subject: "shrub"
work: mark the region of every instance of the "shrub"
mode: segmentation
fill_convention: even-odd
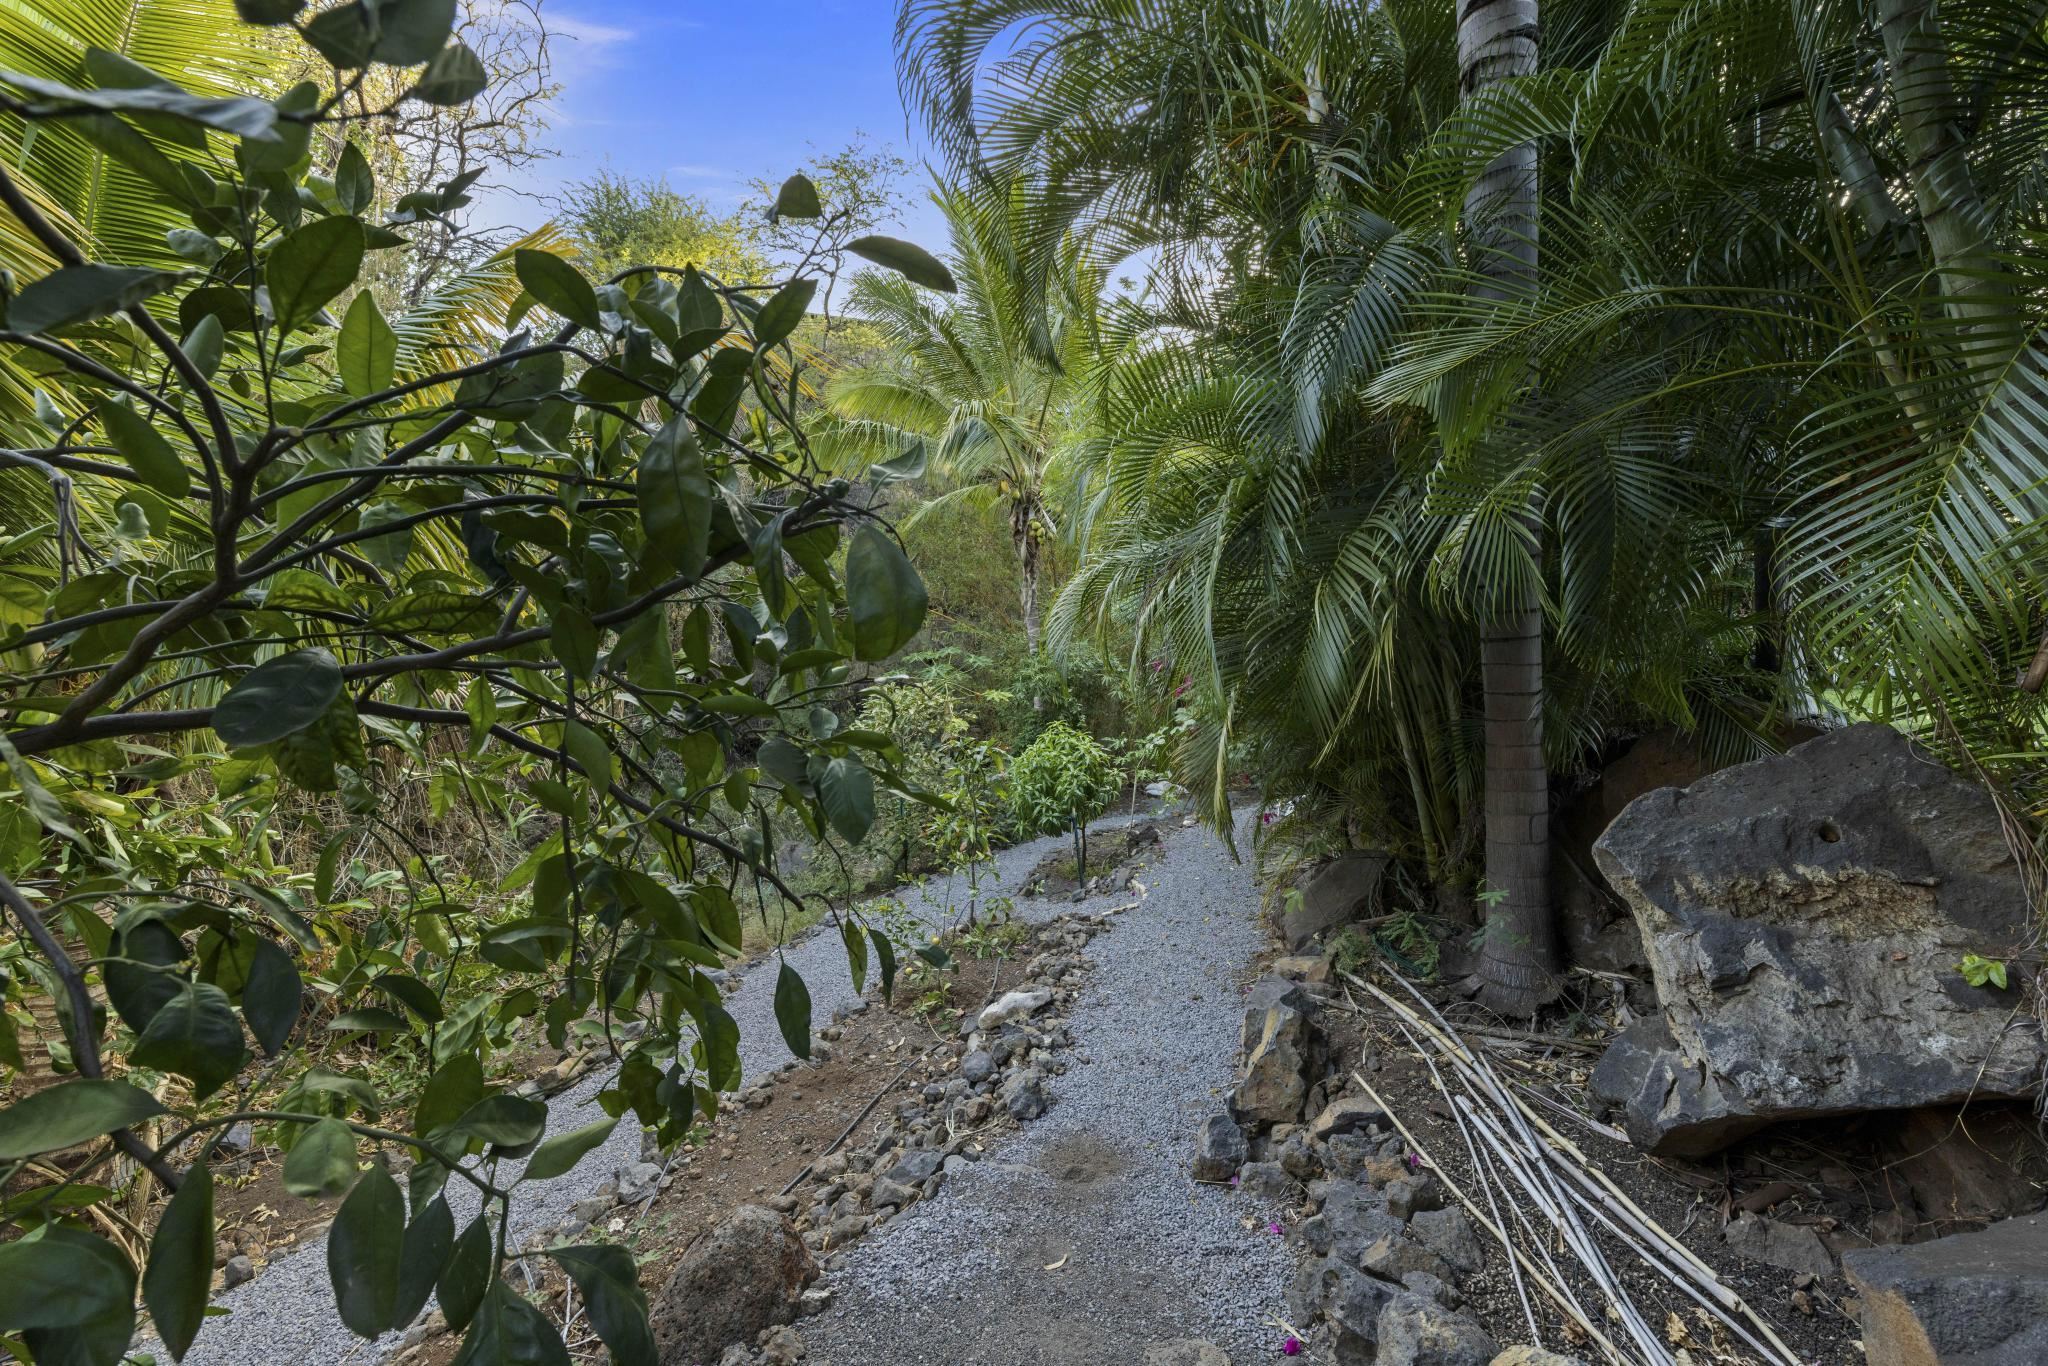
[[[1086,825],[1116,799],[1121,789],[1122,771],[1114,757],[1092,737],[1060,721],[1048,726],[1014,763],[1011,770],[1012,805],[1021,826],[1037,834],[1055,834],[1071,830],[1075,843],[1077,878],[1086,879]]]

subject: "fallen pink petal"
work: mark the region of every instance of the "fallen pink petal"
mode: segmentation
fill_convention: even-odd
[[[1284,1341],[1281,1349],[1284,1356],[1297,1356],[1303,1351],[1303,1345],[1299,1339],[1290,1335]]]
[[[1279,1221],[1273,1221],[1268,1224],[1268,1232],[1276,1236],[1284,1234],[1284,1227]]]

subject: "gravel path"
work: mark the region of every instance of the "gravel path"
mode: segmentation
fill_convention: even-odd
[[[1280,1339],[1268,1317],[1279,1312],[1292,1258],[1248,1196],[1191,1181],[1186,1170],[1196,1128],[1230,1086],[1243,1015],[1240,981],[1261,944],[1249,871],[1202,830],[1170,832],[1159,864],[1141,875],[1150,895],[1088,945],[1098,967],[1069,1016],[1078,1064],[1048,1084],[1056,1103],[1048,1115],[926,1201],[851,1247],[829,1281],[838,1292],[830,1312],[800,1325],[814,1366],[1091,1366],[1138,1362],[1149,1344],[1192,1338],[1216,1342],[1241,1366],[1276,1356]]]
[[[352,1335],[336,1317],[322,1241],[310,1240],[264,1267],[253,1281],[216,1296],[213,1304],[232,1313],[208,1321],[185,1359],[187,1366],[326,1366],[327,1362],[363,1366],[380,1361],[402,1341],[397,1333],[371,1344]],[[640,1132],[632,1123],[622,1123],[603,1147],[588,1154],[567,1177],[522,1189],[513,1206],[514,1245],[531,1230],[557,1225],[568,1209],[623,1167],[640,1160]],[[790,1058],[773,1016],[773,959],[768,970],[742,974],[740,989],[727,997],[727,1008],[740,1026],[743,1070],[748,1079],[763,1077]],[[816,1024],[827,1023],[834,1008],[856,1001],[842,948],[835,932],[803,935],[785,954],[810,987]],[[604,1118],[594,1098],[610,1078],[599,1073],[550,1100],[549,1134],[563,1132]],[[1001,850],[993,862],[1002,889],[1014,889],[1041,858],[1066,844],[1064,837],[1050,837]],[[904,900],[932,925],[949,923],[957,912],[948,890],[965,906],[965,878],[939,878]],[[474,1216],[477,1203],[472,1187],[451,1179],[446,1192],[459,1230]],[[1058,907],[1020,899],[1019,915],[1050,914]],[[1203,836],[1191,831],[1174,836],[1169,848],[1186,849]],[[165,1360],[160,1345],[145,1343]]]

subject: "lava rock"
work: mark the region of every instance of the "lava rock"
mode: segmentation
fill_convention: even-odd
[[[916,1186],[927,1180],[941,1169],[944,1159],[943,1154],[935,1150],[919,1149],[905,1153],[889,1170],[883,1178],[908,1186]]]
[[[1722,1231],[1722,1239],[1731,1249],[1748,1258],[1796,1272],[1825,1277],[1834,1274],[1834,1261],[1816,1230],[1809,1226],[1792,1224],[1742,1213]]]
[[[1443,1209],[1442,1189],[1434,1176],[1428,1173],[1419,1173],[1400,1177],[1387,1183],[1384,1189],[1387,1211],[1396,1218],[1405,1221],[1420,1213]]]
[[[1381,1310],[1378,1323],[1378,1349],[1374,1366],[1490,1366],[1499,1348],[1476,1320],[1452,1311],[1423,1296],[1404,1291],[1393,1296]]]
[[[1309,1137],[1316,1141],[1326,1141],[1336,1134],[1357,1133],[1376,1123],[1385,1123],[1389,1117],[1380,1105],[1361,1095],[1337,1098],[1325,1106],[1309,1124]]]
[[[1002,1101],[1012,1118],[1020,1122],[1035,1120],[1044,1114],[1047,1106],[1040,1082],[1036,1074],[1027,1071],[1016,1074],[1003,1088]]]
[[[638,1162],[619,1169],[617,1176],[617,1198],[619,1203],[630,1204],[646,1198],[658,1187],[662,1174],[662,1167],[650,1162]]]
[[[1383,852],[1354,851],[1338,855],[1310,870],[1297,880],[1298,897],[1289,897],[1279,919],[1280,934],[1291,953],[1306,947],[1317,935],[1352,920],[1376,893],[1389,861]]]
[[[1267,1008],[1260,1036],[1247,1061],[1245,1075],[1233,1095],[1233,1105],[1239,1116],[1264,1125],[1299,1121],[1307,1093],[1306,1077],[1311,1027],[1306,1014],[1282,1003]]]
[[[1653,973],[1669,1042],[1645,1030],[1595,1072],[1595,1092],[1623,1107],[1632,1140],[1659,1154],[1698,1157],[1773,1122],[2036,1093],[2048,1046],[2037,1024],[2014,1020],[2014,993],[1967,985],[1955,966],[1966,953],[2005,958],[2032,928],[2027,896],[1993,795],[1915,752],[1907,738],[1886,726],[1865,723],[1822,736],[1778,756],[1725,769],[1684,788],[1653,791],[1631,803],[1594,844],[1595,861],[1633,911]]]
[[[1276,1203],[1286,1200],[1292,1188],[1292,1181],[1278,1162],[1255,1162],[1245,1164],[1240,1171],[1239,1189],[1241,1193],[1261,1202]]]
[[[1587,1366],[1583,1359],[1559,1354],[1537,1346],[1518,1345],[1508,1348],[1495,1357],[1490,1366]]]
[[[978,1085],[990,1079],[996,1071],[996,1064],[989,1051],[977,1049],[965,1055],[960,1062],[959,1077],[971,1086]]]
[[[1844,1271],[1861,1301],[1861,1324],[1867,1360],[1889,1366],[2030,1366],[2048,1360],[2048,1213],[2005,1220],[1986,1229],[1905,1246],[1856,1250],[1843,1254]]]
[[[1373,1366],[1381,1309],[1400,1291],[1345,1264],[1339,1257],[1333,1256],[1303,1264],[1289,1290],[1288,1307],[1296,1323],[1305,1325],[1320,1315],[1330,1324],[1335,1340],[1335,1358],[1340,1366]]]
[[[978,1018],[979,1029],[986,1031],[1025,1018],[1048,1005],[1053,999],[1051,990],[1046,989],[1011,991],[983,1010]]]
[[[250,1256],[238,1254],[228,1258],[223,1267],[223,1290],[232,1289],[255,1278],[255,1268]]]
[[[1409,1222],[1408,1231],[1416,1240],[1439,1256],[1460,1274],[1471,1274],[1481,1269],[1485,1260],[1484,1249],[1464,1209],[1450,1208],[1417,1213]]]
[[[751,1343],[763,1329],[792,1322],[800,1312],[803,1289],[820,1274],[818,1266],[788,1220],[762,1206],[740,1206],[685,1252],[652,1306],[651,1320],[661,1366],[690,1366],[729,1343]]]

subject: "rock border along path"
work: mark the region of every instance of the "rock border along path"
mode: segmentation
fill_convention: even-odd
[[[1241,1351],[1272,1334],[1253,1327],[1279,1306],[1287,1262],[1278,1237],[1254,1236],[1240,1225],[1250,1206],[1188,1180],[1185,1161],[1196,1122],[1229,1086],[1242,1008],[1237,978],[1261,946],[1249,874],[1204,830],[1173,828],[1146,880],[1151,895],[1089,947],[1102,966],[1072,1018],[1081,1064],[1055,1082],[1053,1113],[928,1205],[921,1205],[853,1248],[848,1270],[835,1276],[845,1306],[803,1328],[837,1344],[826,1355],[834,1366],[983,1361],[996,1366],[1119,1360],[1144,1342],[1131,1315],[1162,1325],[1157,1338],[1187,1337],[1204,1323]],[[402,1343],[400,1333],[369,1343],[350,1335],[335,1314],[322,1240],[308,1240],[213,1302],[232,1313],[209,1321],[186,1357],[187,1366],[274,1366],[279,1361],[360,1365],[381,1361]],[[1053,1282],[1057,1314],[1018,1313],[1019,1334],[1043,1316],[1039,1337],[1051,1356],[1019,1339],[1016,1356],[950,1355],[937,1321],[950,1310],[985,1320],[984,1308],[949,1298],[1000,1253],[989,1241],[1056,1243],[1070,1226],[1075,1244],[1066,1281]],[[625,1123],[567,1177],[524,1190],[514,1207],[513,1241],[560,1223],[571,1206],[640,1158],[640,1131]],[[773,1020],[773,971],[748,971],[726,1005],[740,1026],[744,1073],[759,1080],[789,1058]],[[810,988],[817,1024],[856,1001],[837,935],[807,933],[785,951]],[[1048,1204],[1038,1157],[1071,1136],[1107,1147],[1114,1170]],[[602,1119],[595,1097],[610,1078],[600,1073],[550,1100],[550,1134]],[[947,924],[965,908],[965,878],[937,878],[905,901],[932,925]],[[1008,892],[1065,837],[1049,837],[1005,849],[995,857],[996,891]],[[845,1331],[847,1322],[870,1312],[882,1317],[872,1355]],[[1013,1197],[1039,1207],[1022,1228],[988,1222]],[[1018,918],[1040,921],[1072,906],[1064,900],[1018,900]],[[475,1213],[471,1190],[453,1181],[447,1191],[459,1227]],[[1066,1351],[1061,1342],[1109,1342],[1118,1333],[1116,1351]],[[1041,1267],[1058,1256],[1012,1258],[1049,1282]],[[915,1323],[928,1345],[889,1335]],[[1086,1330],[1059,1327],[1077,1312]]]
[[[800,1324],[811,1366],[1092,1366],[1139,1361],[1150,1344],[1205,1338],[1226,1348],[1239,1366],[1274,1355],[1281,1339],[1270,1318],[1279,1312],[1294,1258],[1268,1225],[1277,1215],[1246,1194],[1193,1182],[1188,1171],[1197,1126],[1230,1089],[1244,1014],[1241,980],[1264,943],[1249,871],[1206,831],[1170,830],[1156,862],[1139,874],[1148,895],[1086,946],[1097,967],[1067,1016],[1074,1043],[1065,1075],[1049,1079],[1050,1113],[950,1180],[936,1199],[918,1204],[849,1248],[825,1282],[836,1291],[830,1311]],[[1066,904],[1024,902],[1019,907],[1051,914]],[[1089,902],[1090,911],[1124,901],[1111,896]]]

